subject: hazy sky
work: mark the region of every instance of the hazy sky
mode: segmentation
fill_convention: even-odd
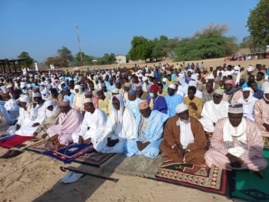
[[[75,22],[78,22],[82,51],[87,54],[95,56],[101,56],[105,53],[127,54],[131,46],[130,43],[133,36],[142,35],[147,38],[152,39],[161,35],[165,35],[170,38],[191,36],[196,31],[212,23],[228,23],[230,28],[226,36],[234,36],[238,38],[238,44],[244,37],[249,35],[246,25],[247,19],[249,15],[249,10],[254,8],[259,0],[228,0],[224,1],[212,0],[189,0],[185,1],[181,0],[78,0],[0,0],[0,59],[5,58],[16,58],[22,51],[26,51],[37,61],[42,62],[46,58],[50,56],[56,55],[58,49],[64,46],[71,50],[74,55],[79,51],[77,41]]]

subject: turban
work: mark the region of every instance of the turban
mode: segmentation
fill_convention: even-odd
[[[125,83],[124,86],[130,88],[131,86],[131,84],[129,83]]]
[[[180,113],[185,111],[188,110],[188,106],[186,104],[182,103],[180,104],[178,104],[175,109],[176,111],[176,113]]]
[[[264,88],[264,94],[269,94],[269,86],[268,86]]]
[[[175,84],[171,84],[167,87],[173,89],[175,90],[176,88]]]
[[[247,66],[247,71],[250,72],[251,72],[255,69],[251,66],[249,66],[248,68]]]
[[[143,101],[139,103],[139,109],[142,110],[150,108],[149,107],[148,101],[147,100],[143,100]]]
[[[226,79],[225,84],[231,84],[232,86],[232,80],[227,80]]]
[[[254,93],[252,89],[253,88],[247,87],[246,87],[243,89],[243,93],[245,91],[250,91],[250,93]]]
[[[133,89],[131,89],[127,92],[133,95],[136,95],[136,91]]]
[[[60,102],[60,106],[65,106],[63,107],[67,106],[70,106],[70,101],[68,100],[64,100]]]
[[[80,85],[75,85],[74,89],[79,89],[77,90],[81,89],[81,86]]]
[[[33,98],[37,97],[41,97],[41,94],[39,93],[34,93],[33,96]]]
[[[112,101],[119,101],[119,99],[115,96],[113,96]]]
[[[22,95],[19,99],[20,103],[21,102],[29,103],[30,101],[30,100],[29,96],[25,95]]]
[[[243,113],[243,105],[241,104],[236,104],[234,105],[229,105],[228,112],[229,113],[235,114],[239,114]]]
[[[88,103],[92,103],[92,99],[90,98],[86,98],[85,97],[84,102],[83,104]]]
[[[119,94],[119,89],[115,88],[112,90],[112,93],[117,94]]]
[[[216,94],[223,95],[224,95],[224,90],[222,89],[215,89],[214,93]]]
[[[150,91],[157,92],[158,90],[158,86],[157,85],[153,85],[150,87]]]

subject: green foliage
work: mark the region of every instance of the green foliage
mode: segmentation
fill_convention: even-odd
[[[261,47],[266,45],[269,44],[269,1],[267,0],[260,0],[256,7],[252,10],[250,10],[250,14],[248,18],[247,25],[248,29],[250,33],[253,38],[255,46]]]
[[[72,53],[69,49],[64,46],[62,48],[57,50],[58,56],[60,57],[69,63],[73,61],[73,57]]]
[[[52,65],[51,64],[55,66],[56,68],[61,67],[67,67],[69,63],[61,57],[59,56],[55,56],[57,57],[50,57],[45,60],[45,64],[48,66]]]
[[[26,59],[26,63],[27,67],[31,67],[29,66],[32,65],[34,61],[34,59],[30,57],[29,53],[24,51],[18,56],[18,58],[22,58]]]
[[[106,53],[105,53],[103,57],[97,59],[97,64],[100,65],[108,64],[112,64],[116,62],[115,54],[113,53],[110,54]]]
[[[217,25],[215,26],[211,24],[207,27],[202,29],[202,30],[197,32],[190,38],[185,38],[180,41],[178,45],[174,50],[176,56],[175,61],[194,60],[213,58],[223,57],[229,55],[237,50],[236,37],[227,37],[223,35],[227,30],[227,25]]]
[[[93,63],[92,61],[96,58],[93,56],[87,55],[83,52],[82,51],[80,55],[80,52],[79,52],[75,55],[74,59],[74,63],[72,63],[76,66],[83,65],[92,65]],[[82,59],[81,61],[81,57],[82,55]]]

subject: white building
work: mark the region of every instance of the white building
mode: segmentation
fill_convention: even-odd
[[[116,61],[118,64],[118,65],[127,63],[126,60],[126,56],[124,55],[118,54],[120,55],[116,55],[116,57],[115,55]]]

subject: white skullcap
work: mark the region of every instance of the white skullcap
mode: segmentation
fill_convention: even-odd
[[[215,89],[214,92],[215,94],[224,95],[224,90],[222,89]]]
[[[92,99],[90,98],[85,98],[84,103],[82,104],[88,103],[92,103]]]
[[[188,69],[187,73],[188,72],[194,73],[193,72],[193,70],[192,69]]]
[[[186,104],[182,103],[180,104],[178,104],[175,109],[176,111],[176,113],[180,113],[184,111],[188,110],[188,106]]]
[[[247,71],[250,72],[251,72],[255,69],[251,66],[249,66],[248,68],[247,66]]]
[[[234,70],[239,71],[240,69],[240,67],[238,66],[234,66]]]
[[[21,82],[20,86],[21,88],[25,88],[26,87],[26,83],[25,82]]]
[[[40,85],[46,85],[45,82],[41,82]]]
[[[175,90],[176,88],[175,84],[171,84],[167,87],[173,89]]]
[[[33,98],[37,97],[41,97],[41,94],[39,93],[34,93],[33,96]]]
[[[209,75],[204,79],[214,79],[214,75],[213,74],[211,74]]]
[[[79,89],[77,90],[81,89],[81,86],[77,84],[78,85],[75,85],[74,89]]]
[[[31,84],[27,84],[27,87],[30,88],[33,86]]]
[[[163,82],[167,82],[168,79],[167,78],[163,78],[162,80]]]
[[[147,77],[143,77],[142,80],[144,82],[149,79]]]
[[[119,94],[119,89],[115,88],[112,90],[112,93],[117,94]]]
[[[239,114],[243,113],[243,105],[241,104],[236,104],[234,105],[229,105],[228,112],[229,113],[235,114]]]
[[[269,86],[265,86],[267,87],[264,87],[264,94],[269,94]]]
[[[188,86],[192,86],[196,87],[197,86],[197,82],[192,80],[190,81],[189,82]]]
[[[42,90],[41,93],[42,95],[50,93],[49,92],[46,88]]]
[[[7,87],[8,88],[12,88],[12,84],[8,84]]]
[[[29,103],[30,101],[30,100],[29,96],[25,95],[21,95],[23,96],[20,96],[19,100],[20,102],[24,102]]]

